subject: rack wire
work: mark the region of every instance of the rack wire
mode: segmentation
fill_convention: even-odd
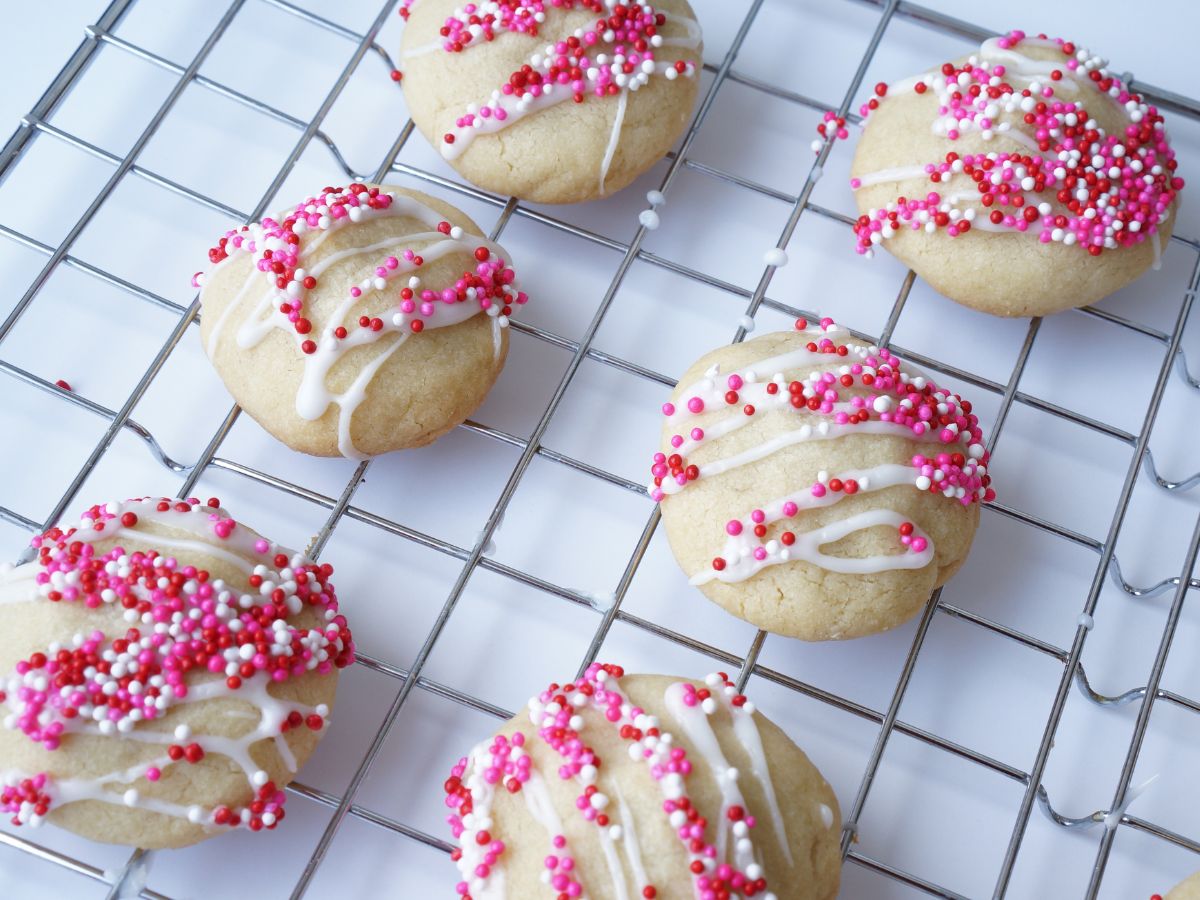
[[[922,365],[998,397],[998,409],[990,440],[994,448],[1016,403],[1128,445],[1133,452],[1103,541],[997,501],[990,510],[1031,529],[1066,540],[1096,555],[1082,614],[1092,616],[1107,578],[1132,600],[1172,592],[1171,604],[1146,683],[1113,696],[1097,693],[1088,682],[1081,660],[1089,629],[1080,623],[1070,646],[1059,646],[941,599],[941,590],[929,597],[887,707],[879,710],[784,674],[758,662],[766,635],[760,631],[740,656],[623,609],[621,605],[658,524],[657,507],[649,514],[609,604],[483,555],[533,459],[544,459],[644,497],[643,486],[544,444],[543,438],[583,362],[587,359],[667,388],[674,380],[654,370],[594,347],[592,342],[633,262],[647,263],[735,297],[751,317],[762,307],[795,317],[814,313],[766,296],[776,269],[766,265],[753,291],[645,250],[643,225],[627,243],[396,160],[414,130],[409,120],[373,173],[355,173],[322,125],[356,69],[370,56],[389,71],[394,63],[376,39],[396,0],[386,0],[369,28],[361,34],[284,0],[233,0],[188,64],[182,66],[113,33],[137,0],[113,0],[0,151],[0,184],[6,179],[36,137],[55,139],[113,166],[111,175],[58,245],[47,244],[0,222],[0,235],[43,256],[44,263],[0,326],[3,343],[59,267],[72,269],[176,315],[176,324],[121,406],[114,410],[1,359],[3,374],[100,418],[108,427],[43,522],[0,504],[0,519],[32,532],[53,525],[76,500],[80,488],[124,429],[142,441],[158,464],[183,477],[178,496],[187,496],[208,470],[222,470],[329,510],[310,551],[319,555],[342,520],[354,520],[460,561],[459,574],[409,668],[363,654],[357,663],[398,683],[399,689],[344,791],[336,795],[296,781],[289,791],[333,811],[290,896],[303,897],[347,816],[448,853],[449,842],[356,802],[360,789],[413,690],[427,692],[501,720],[511,712],[427,676],[423,670],[474,571],[489,571],[598,614],[580,672],[594,659],[611,628],[619,622],[688,648],[738,671],[738,686],[756,676],[879,726],[856,793],[845,814],[841,845],[845,861],[939,898],[961,898],[955,891],[857,850],[853,846],[885,749],[897,733],[1010,780],[1024,789],[994,889],[995,898],[1006,895],[1035,804],[1059,827],[1100,830],[1087,898],[1098,895],[1118,828],[1128,828],[1200,854],[1200,833],[1184,835],[1127,812],[1125,803],[1154,704],[1167,704],[1200,715],[1200,701],[1162,687],[1162,678],[1186,595],[1200,583],[1193,573],[1200,547],[1198,519],[1179,573],[1145,586],[1127,583],[1114,553],[1140,470],[1162,491],[1181,492],[1200,484],[1200,471],[1172,481],[1158,473],[1148,444],[1170,379],[1200,390],[1180,344],[1200,283],[1200,255],[1183,287],[1174,325],[1165,331],[1095,307],[1081,312],[1161,344],[1165,351],[1143,422],[1133,433],[1022,391],[1019,385],[1042,324],[1032,319],[1008,379],[1000,383],[891,343],[916,277],[906,274],[881,333],[863,335]],[[399,173],[500,210],[491,238],[498,239],[515,215],[622,254],[599,306],[581,337],[574,339],[516,321],[516,330],[569,353],[571,359],[528,438],[470,421],[461,427],[519,450],[520,456],[473,546],[453,544],[353,504],[371,462],[362,462],[336,497],[218,455],[240,412],[232,406],[196,462],[182,463],[166,454],[153,433],[130,417],[182,338],[198,320],[198,302],[186,307],[71,254],[73,245],[124,178],[138,178],[233,220],[259,219],[310,143],[324,144],[337,168],[350,178],[380,180]],[[1062,671],[1032,767],[1024,771],[900,719],[899,712],[931,625],[937,615],[953,617],[1055,660]],[[194,84],[298,132],[294,146],[254,209],[239,210],[142,166],[137,160],[186,88]],[[263,2],[354,45],[354,51],[313,116],[304,120],[198,72],[243,6]],[[724,84],[734,83],[809,110],[834,109],[854,122],[851,105],[890,23],[903,19],[954,36],[983,40],[989,31],[904,0],[847,0],[879,10],[874,33],[839,104],[828,104],[736,71],[736,57],[764,2],[753,0],[720,64],[704,66],[712,77],[678,150],[671,155],[659,189],[667,195],[680,172],[689,169],[792,207],[776,246],[785,248],[805,213],[850,226],[851,219],[813,201],[813,192],[832,147],[823,147],[795,196],[689,157],[689,152]],[[1042,781],[1071,686],[1100,707],[1141,704],[1110,806],[1075,819],[1055,811]],[[126,154],[114,154],[49,122],[52,113],[85,77],[98,50],[107,45],[168,72],[175,84]],[[108,897],[124,896],[146,851],[135,851],[115,875],[22,836],[0,832],[0,843],[109,885]],[[1200,123],[1200,101],[1134,82],[1158,106]],[[1172,240],[1200,252],[1198,236],[1176,235]],[[160,892],[139,888],[141,897],[165,898]]]

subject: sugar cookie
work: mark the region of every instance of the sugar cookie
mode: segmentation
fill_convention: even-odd
[[[662,518],[672,550],[691,582],[729,612],[769,631],[810,640],[852,638],[892,628],[911,617],[963,562],[977,526],[980,500],[992,499],[987,452],[972,406],[909,368],[888,351],[858,342],[827,318],[815,326],[798,320],[795,331],[770,334],[708,353],[687,371],[664,408],[663,449],[653,456],[649,493],[661,503]]]
[[[487,0],[461,5],[459,0],[404,0],[399,13],[407,19],[401,49],[404,91],[414,123],[452,166],[473,183],[497,193],[543,203],[581,202],[621,190],[663,157],[687,124],[697,93],[702,51],[700,28],[686,0],[662,0],[655,5],[619,3],[615,0]]]
[[[1183,180],[1176,175],[1176,157],[1168,142],[1162,115],[1107,68],[1107,61],[1068,41],[1029,37],[1018,31],[988,40],[968,58],[890,85],[880,84],[861,112],[867,118],[853,163],[851,181],[860,215],[855,226],[858,252],[869,255],[881,244],[947,297],[972,308],[1003,316],[1041,315],[1092,303],[1128,284],[1158,262],[1171,232]]]
[[[339,670],[353,662],[353,642],[329,578],[333,568],[266,541],[213,502],[144,499],[91,507],[74,528],[54,528],[34,539],[35,561],[0,570],[0,701],[0,809],[16,824],[37,825],[47,820],[93,840],[149,848],[182,847],[233,829],[273,829],[284,817],[285,787],[309,756],[327,727]]]
[[[625,675],[618,666],[592,664],[578,682],[551,686],[529,702],[528,708],[458,762],[444,786],[451,828],[459,846],[452,856],[460,872],[459,896],[475,898],[587,897],[591,900],[690,900],[695,897],[756,897],[760,900],[833,900],[840,879],[840,816],[834,792],[802,751],[722,674],[711,675],[702,683],[656,675]]]
[[[506,252],[461,212],[437,199],[404,188],[355,184],[345,188],[327,188],[280,216],[228,232],[209,253],[211,269],[196,276],[203,309],[201,336],[206,352],[235,400],[272,435],[297,450],[316,455],[361,458],[429,443],[466,419],[483,401],[502,368],[508,350],[508,315],[528,298],[519,290]]]

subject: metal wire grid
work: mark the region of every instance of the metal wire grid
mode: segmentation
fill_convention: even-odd
[[[43,523],[0,505],[0,517],[30,531],[39,531],[59,520],[121,429],[130,429],[163,466],[185,477],[178,494],[186,497],[208,468],[225,470],[330,510],[310,552],[319,554],[342,518],[353,519],[462,561],[461,571],[411,667],[406,669],[362,654],[360,664],[400,682],[400,688],[344,793],[340,797],[296,782],[289,790],[334,811],[291,896],[303,896],[347,814],[448,853],[450,843],[355,803],[355,796],[414,686],[502,720],[511,713],[421,673],[474,570],[483,568],[601,614],[580,670],[593,660],[614,622],[620,621],[701,653],[738,670],[739,688],[755,675],[879,725],[877,737],[843,828],[843,858],[936,897],[960,898],[949,889],[854,850],[852,842],[889,738],[900,733],[1024,785],[1024,793],[994,891],[996,898],[1005,895],[1035,802],[1060,827],[1099,826],[1124,800],[1156,700],[1200,714],[1200,702],[1159,686],[1186,593],[1200,584],[1192,575],[1200,548],[1199,519],[1179,574],[1142,587],[1124,581],[1114,551],[1140,468],[1165,491],[1184,491],[1200,483],[1200,471],[1173,482],[1157,474],[1147,443],[1170,378],[1200,390],[1179,344],[1200,284],[1200,255],[1191,271],[1173,328],[1169,333],[1103,310],[1086,308],[1083,312],[1156,341],[1167,348],[1142,427],[1136,435],[1020,391],[1019,384],[1041,323],[1032,319],[1008,381],[1000,383],[893,345],[902,356],[1000,397],[990,445],[995,447],[1014,401],[1132,446],[1132,456],[1104,542],[997,502],[990,508],[1022,524],[1094,551],[1098,557],[1083,613],[1094,614],[1106,575],[1133,599],[1173,591],[1173,599],[1147,683],[1113,697],[1093,692],[1080,661],[1088,629],[1080,625],[1070,648],[1062,648],[932,596],[926,606],[887,709],[881,711],[782,674],[757,662],[766,634],[760,630],[741,657],[620,609],[659,520],[656,506],[649,516],[609,605],[482,555],[535,455],[644,496],[643,486],[541,444],[542,439],[584,358],[670,388],[672,378],[593,347],[592,342],[632,262],[646,262],[741,298],[750,317],[762,306],[793,316],[814,314],[766,296],[775,269],[767,266],[753,292],[642,249],[644,226],[626,244],[497,196],[395,161],[414,128],[408,121],[373,175],[354,173],[321,124],[363,58],[372,53],[390,70],[393,61],[375,39],[396,1],[388,0],[362,35],[284,0],[234,0],[186,67],[124,40],[112,32],[137,0],[113,0],[0,152],[0,181],[5,180],[35,135],[53,137],[114,166],[113,174],[58,246],[48,245],[0,223],[0,235],[47,257],[44,265],[0,327],[2,342],[58,266],[67,266],[178,315],[178,322],[120,409],[112,410],[0,359],[1,372],[109,421],[108,429]],[[461,427],[521,449],[520,457],[473,547],[457,546],[351,504],[370,463],[363,462],[336,498],[216,455],[240,413],[234,405],[195,464],[170,459],[150,431],[129,417],[198,313],[197,302],[185,307],[71,255],[71,247],[121,180],[129,173],[232,219],[259,219],[310,142],[322,142],[346,177],[380,180],[394,171],[501,208],[492,236],[497,239],[515,214],[623,254],[594,317],[578,342],[518,321],[512,327],[571,353],[570,362],[528,439],[470,421]],[[1058,660],[1063,671],[1034,764],[1028,773],[897,718],[931,622],[940,611]],[[301,132],[290,153],[253,211],[243,212],[136,164],[139,155],[190,83],[212,91]],[[243,5],[260,1],[356,44],[354,52],[312,119],[304,121],[197,72]],[[1142,702],[1110,809],[1072,819],[1055,812],[1041,781],[1072,682],[1101,707]],[[81,79],[101,45],[115,47],[175,75],[175,85],[128,152],[120,157],[50,124],[46,119]],[[810,200],[831,147],[823,147],[798,194],[793,196],[687,157],[723,83],[732,81],[806,108],[825,110],[829,104],[736,72],[732,64],[764,1],[753,0],[721,64],[704,66],[713,78],[677,153],[673,153],[659,189],[666,193],[683,167],[792,206],[776,246],[785,247],[806,211],[849,226],[852,220]],[[982,39],[990,32],[903,0],[854,0],[880,9],[877,27],[837,110],[853,121],[849,108],[890,22],[901,17],[955,36]],[[110,877],[90,864],[1,831],[2,843],[105,883]],[[1185,836],[1123,811],[1118,823],[1200,854],[1200,835]],[[1200,101],[1134,82],[1162,108],[1200,121]],[[882,333],[859,336],[889,344],[916,277],[906,274]],[[1108,826],[1098,842],[1088,898],[1098,893],[1116,832]],[[117,897],[144,851],[137,850],[113,880],[108,897]],[[1173,240],[1200,252],[1196,237],[1176,235]],[[143,888],[141,897],[162,898],[160,893]],[[739,326],[734,342],[746,336]]]

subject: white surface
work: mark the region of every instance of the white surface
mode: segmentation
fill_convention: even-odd
[[[990,896],[1024,786],[897,733],[887,748],[862,819],[858,851],[972,897]],[[1062,669],[1054,659],[943,613],[935,616],[899,718],[1027,772],[1032,763]],[[574,674],[600,615],[491,571],[475,571],[423,674],[512,710],[549,680]],[[175,316],[61,266],[0,348],[0,357],[118,409],[174,324]],[[650,501],[537,457],[516,492],[489,556],[562,587],[604,597],[614,590],[651,509]],[[1070,647],[1098,554],[986,510],[972,557],[942,598],[1061,647]],[[1130,457],[1130,446],[1017,403],[1010,412],[993,466],[1002,502],[1103,541]],[[408,667],[461,569],[456,558],[345,519],[325,550],[364,651]],[[432,447],[374,462],[354,505],[469,549],[520,454],[518,449],[460,429]],[[252,208],[299,134],[192,84],[139,158],[140,165],[240,209]],[[932,4],[992,27],[1058,32],[1117,57],[1116,68],[1182,93],[1197,93],[1194,43],[1200,14],[1188,1],[1125,3]],[[1020,389],[1136,434],[1163,357],[1163,344],[1077,312],[1043,323]],[[71,253],[180,303],[225,219],[130,175],[83,234]],[[753,291],[791,206],[684,169],[669,192],[644,249]],[[670,376],[736,331],[746,301],[640,260],[630,268],[594,346]],[[307,120],[354,48],[258,0],[249,0],[200,72]],[[879,16],[858,4],[767,0],[734,69],[837,105]],[[492,719],[418,689],[412,694],[355,803],[444,837],[440,785],[451,762],[495,725]],[[293,796],[285,826],[270,835],[224,837],[185,851],[154,854],[148,886],[173,897],[286,896],[330,817],[327,807]],[[41,521],[105,431],[103,420],[7,378],[0,410],[0,504]],[[881,331],[905,273],[893,259],[858,260],[847,228],[805,212],[768,296],[825,313],[869,334]],[[545,436],[545,446],[639,482],[656,441],[661,388],[586,360]],[[794,195],[807,177],[816,112],[727,81],[690,157]],[[517,215],[502,233],[532,297],[525,320],[573,340],[583,334],[621,255]],[[455,870],[438,852],[348,816],[314,882],[310,896],[450,897]],[[0,222],[53,245],[64,236],[112,168],[43,134],[0,186]],[[1059,812],[1077,816],[1108,808],[1138,709],[1097,709],[1072,690],[1044,781]],[[51,122],[113,153],[124,154],[172,86],[173,75],[108,46]],[[994,320],[945,302],[918,280],[896,329],[895,344],[1005,384],[1026,334],[1027,322]],[[761,664],[876,711],[886,711],[916,627],[836,646],[767,638]],[[197,459],[231,403],[189,333],[133,413],[177,460]],[[2,131],[31,105],[102,7],[100,3],[17,4],[0,66]],[[1130,812],[1200,839],[1200,716],[1158,703],[1133,783],[1161,776]],[[878,729],[873,723],[755,677],[749,691],[812,756],[849,809]],[[1095,689],[1114,694],[1145,683],[1172,597],[1134,601],[1106,582],[1083,658]],[[690,590],[657,533],[621,607],[741,658],[755,634]],[[1117,550],[1127,580],[1145,586],[1179,574],[1200,493],[1167,494],[1140,474]],[[406,119],[403,98],[373,55],[361,64],[323,126],[358,170],[374,169]],[[358,666],[345,674],[332,730],[300,780],[336,795],[346,786],[399,684]],[[1100,831],[1064,832],[1034,809],[1009,896],[1080,897],[1086,886]],[[566,351],[517,333],[507,370],[476,420],[524,437],[534,426],[570,358]],[[325,520],[326,510],[215,468],[199,485],[273,538],[302,547]],[[1100,897],[1149,897],[1200,866],[1199,857],[1122,826]],[[208,1],[140,2],[117,34],[185,66],[225,7]],[[309,460],[280,447],[243,416],[219,455],[336,497],[354,469],[350,462]],[[73,504],[177,489],[180,481],[123,431]],[[1101,305],[1157,329],[1171,330],[1197,253],[1174,242],[1161,269]],[[1178,479],[1200,469],[1195,439],[1200,396],[1173,373],[1150,444],[1161,473]],[[599,654],[628,668],[699,676],[721,665],[702,654],[618,621]],[[861,91],[959,54],[967,45],[900,20],[892,22]],[[0,845],[0,879],[5,897],[103,897],[104,885]],[[663,164],[624,193],[593,205],[548,213],[628,242]],[[1200,698],[1200,608],[1193,597],[1184,611],[1163,687]],[[1200,238],[1200,123],[1169,118],[1188,188],[1178,230]],[[129,854],[49,828],[19,834],[106,871],[120,868]],[[0,317],[20,297],[44,257],[0,240]],[[706,61],[719,63],[746,9],[742,2],[695,2],[706,31]],[[322,146],[310,146],[273,205],[344,178]],[[901,898],[916,892],[853,864],[844,866],[844,898]],[[849,214],[848,146],[836,149],[813,201]],[[376,0],[311,0],[304,5],[359,31],[377,12]],[[457,180],[417,134],[398,159]],[[488,230],[499,208],[443,191]],[[0,557],[15,557],[29,535],[0,522]],[[995,417],[997,395],[970,389],[986,425]],[[760,310],[755,333],[788,326],[787,316]],[[1184,336],[1193,371],[1200,372],[1200,326]],[[392,16],[380,41],[394,50],[401,24]]]

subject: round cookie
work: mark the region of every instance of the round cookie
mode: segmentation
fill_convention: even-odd
[[[906,367],[890,352],[858,342],[827,318],[814,327],[799,319],[795,331],[769,334],[708,353],[687,371],[664,408],[663,449],[652,458],[650,494],[659,503],[669,542],[682,569],[710,600],[762,629],[807,640],[845,639],[895,628],[919,611],[935,588],[945,583],[966,558],[979,518],[978,501],[993,499],[982,434],[970,404]]]
[[[880,244],[947,297],[969,307],[1005,317],[1043,315],[1092,303],[1128,284],[1158,262],[1171,233],[1182,183],[1160,113],[1110,71],[1105,60],[1071,43],[1030,37],[1016,31],[987,41],[971,56],[894,84],[876,86],[876,96],[860,110],[867,120],[853,162],[851,183],[860,215],[855,227],[858,252],[869,255]]]
[[[1200,900],[1200,872],[1198,872],[1174,887],[1166,897],[1166,900]],[[1163,900],[1157,894],[1151,900]]]
[[[711,675],[702,683],[655,675],[625,675],[619,667],[592,663],[578,682],[550,687],[529,701],[528,708],[458,762],[444,786],[452,831],[460,847],[451,855],[460,871],[459,894],[465,898],[557,896],[561,898],[687,900],[696,897],[757,897],[761,900],[833,900],[840,880],[839,811],[834,792],[802,751],[737,690],[724,674]]]
[[[398,187],[355,184],[345,188],[326,188],[283,215],[228,232],[209,253],[211,268],[195,277],[203,309],[200,333],[208,356],[238,404],[276,438],[305,453],[361,459],[394,450],[426,445],[465,420],[483,401],[502,368],[508,350],[508,315],[528,298],[518,288],[506,253],[461,212],[433,197]]]
[[[15,824],[36,826],[46,820],[96,841],[148,848],[181,847],[236,828],[273,829],[284,817],[285,787],[310,755],[328,724],[339,669],[353,662],[353,643],[329,579],[332,569],[265,540],[213,502],[144,499],[91,507],[74,528],[54,528],[32,540],[38,556],[24,566],[0,568],[0,806]]]
[[[539,203],[580,202],[601,197],[625,187],[663,157],[687,125],[695,101],[702,50],[700,26],[686,0],[662,0],[654,6],[599,0],[487,0],[463,5],[457,0],[404,0],[399,13],[407,19],[400,55],[405,95],[414,123],[447,161],[467,179],[485,189]]]

